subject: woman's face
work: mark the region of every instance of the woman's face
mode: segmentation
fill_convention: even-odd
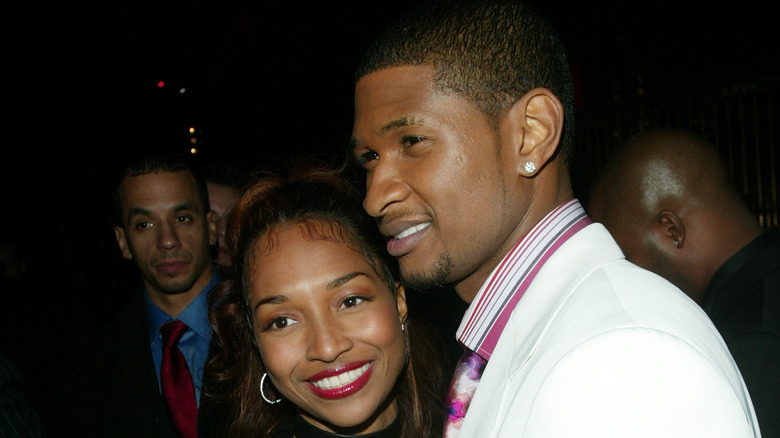
[[[301,224],[276,231],[274,246],[269,251],[265,237],[258,240],[250,284],[250,307],[258,346],[269,377],[266,381],[266,393],[269,379],[282,396],[300,408],[305,419],[324,429],[359,427],[351,433],[366,433],[383,429],[395,419],[397,410],[393,388],[406,363],[402,325],[407,313],[404,290],[400,286],[395,298],[387,285],[360,254],[345,243],[310,238]]]

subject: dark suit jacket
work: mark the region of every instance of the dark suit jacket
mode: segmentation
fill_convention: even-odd
[[[0,353],[0,437],[14,437],[41,438],[45,437],[44,428],[36,411],[31,407],[26,398],[23,376],[14,363]]]
[[[763,438],[780,438],[780,229],[774,229],[765,232],[734,255],[716,272],[703,298],[702,306],[722,335],[743,376],[754,406]]]
[[[54,377],[57,390],[53,393],[56,403],[50,428],[54,437],[103,437],[110,438],[133,437],[151,438],[176,436],[160,391],[148,338],[147,319],[142,292],[137,292],[129,305],[117,318],[73,349],[62,368],[62,372]]]

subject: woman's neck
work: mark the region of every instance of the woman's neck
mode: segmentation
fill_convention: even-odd
[[[401,435],[401,423],[398,417],[389,425],[384,429],[366,434],[360,435],[345,435],[327,431],[319,428],[306,421],[300,415],[296,417],[293,433],[296,438],[351,438],[355,437],[366,438],[399,438]]]

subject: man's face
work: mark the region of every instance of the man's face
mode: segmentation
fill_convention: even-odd
[[[210,207],[215,214],[215,218],[217,226],[216,241],[218,253],[216,263],[222,266],[229,266],[231,262],[226,240],[226,227],[227,217],[231,209],[239,197],[239,191],[229,186],[219,185],[208,182],[207,187],[209,195]]]
[[[461,297],[467,301],[473,298],[482,283],[519,236],[513,236],[523,216],[524,195],[515,194],[517,174],[511,170],[515,163],[505,160],[497,135],[484,115],[467,100],[438,91],[433,84],[433,66],[404,66],[385,69],[366,75],[356,84],[355,117],[352,142],[354,155],[367,171],[367,193],[364,203],[365,210],[376,219],[383,234],[389,237],[387,250],[399,260],[403,276],[410,286],[422,289],[438,284],[455,283]]]
[[[115,227],[115,235],[124,258],[134,260],[139,269],[149,294],[170,295],[186,293],[197,294],[209,283],[211,275],[210,244],[214,243],[216,226],[211,212],[201,204],[195,180],[188,171],[143,174],[123,179],[120,188],[120,195],[122,202],[122,227]]]

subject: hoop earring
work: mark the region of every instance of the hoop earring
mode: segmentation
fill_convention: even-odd
[[[405,323],[401,324],[402,335],[404,346],[405,363],[408,364],[410,360],[409,346],[408,342],[407,335],[405,328]]]
[[[266,373],[264,373],[261,379],[260,386],[261,398],[262,396],[263,400],[269,404],[274,404],[278,403],[283,400],[280,398],[275,400],[271,400],[265,395],[263,387],[267,375],[267,371]]]

